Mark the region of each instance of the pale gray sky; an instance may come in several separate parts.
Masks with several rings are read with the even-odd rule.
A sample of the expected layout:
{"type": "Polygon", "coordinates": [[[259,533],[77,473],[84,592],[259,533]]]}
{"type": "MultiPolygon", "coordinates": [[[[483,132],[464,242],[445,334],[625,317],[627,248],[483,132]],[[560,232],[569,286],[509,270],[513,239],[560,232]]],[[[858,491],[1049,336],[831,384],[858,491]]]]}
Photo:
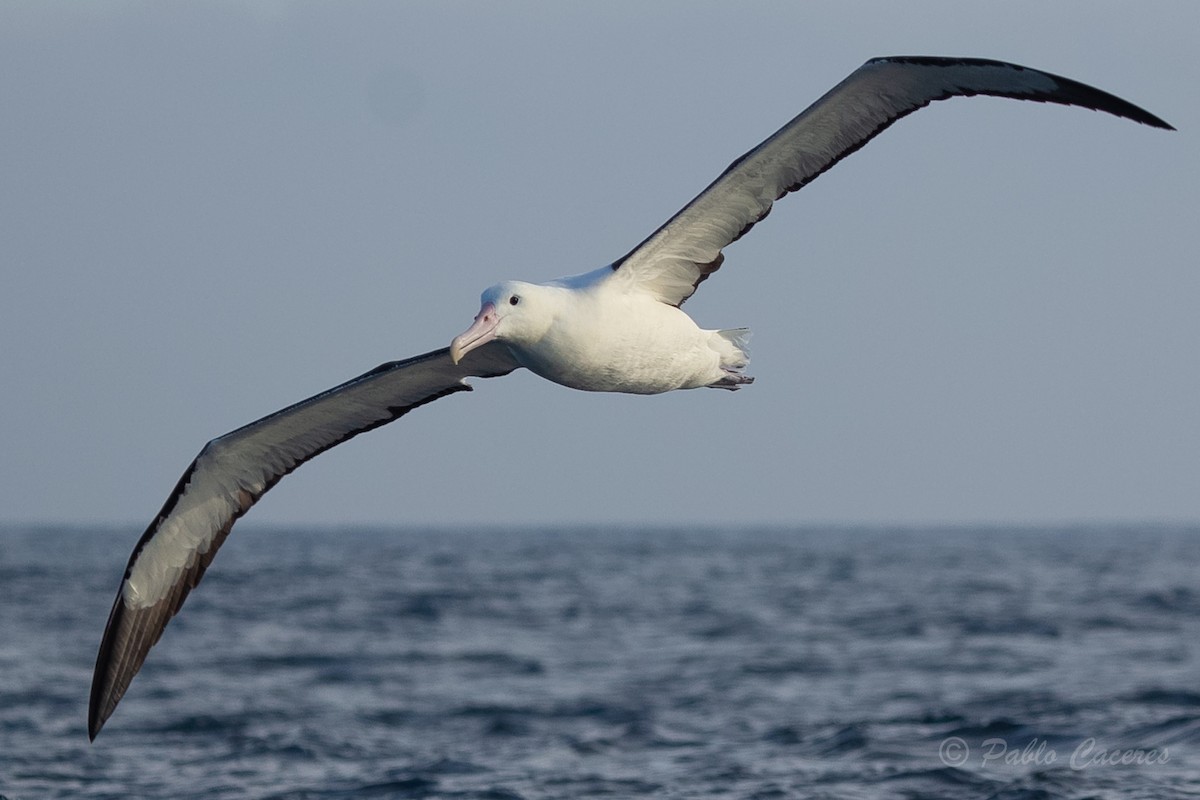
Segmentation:
{"type": "Polygon", "coordinates": [[[249,514],[255,523],[872,522],[1200,519],[1200,62],[1194,55],[1200,3],[1171,3],[313,3],[37,3],[0,4],[0,443],[0,521],[147,524],[204,441],[382,363],[444,346],[473,319],[480,290],[503,278],[541,280],[590,270],[624,254],[722,170],[870,57],[900,53],[1002,58],[1072,77],[1134,101],[1180,128],[1171,134],[1084,110],[982,98],[944,102],[906,119],[794,197],[728,252],[725,265],[685,307],[704,327],[752,327],[755,385],[737,393],[699,390],[652,398],[578,394],[523,373],[479,385],[326,453],[285,480],[249,514]]]}

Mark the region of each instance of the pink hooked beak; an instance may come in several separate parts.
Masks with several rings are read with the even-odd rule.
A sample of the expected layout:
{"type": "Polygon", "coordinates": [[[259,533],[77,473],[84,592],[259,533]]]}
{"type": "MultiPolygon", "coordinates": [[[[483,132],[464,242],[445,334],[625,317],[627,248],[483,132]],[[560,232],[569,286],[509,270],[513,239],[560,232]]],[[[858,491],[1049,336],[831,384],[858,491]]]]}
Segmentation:
{"type": "Polygon", "coordinates": [[[473,324],[465,331],[453,339],[450,345],[450,355],[453,363],[458,364],[465,355],[472,350],[495,339],[498,318],[494,304],[489,302],[484,304],[475,318],[473,324]]]}

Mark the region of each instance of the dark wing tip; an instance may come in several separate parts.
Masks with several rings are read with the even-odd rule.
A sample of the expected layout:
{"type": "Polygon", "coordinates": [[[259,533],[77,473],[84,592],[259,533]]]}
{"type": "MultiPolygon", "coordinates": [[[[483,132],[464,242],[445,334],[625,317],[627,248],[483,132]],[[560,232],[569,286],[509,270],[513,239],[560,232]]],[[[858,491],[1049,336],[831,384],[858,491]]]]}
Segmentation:
{"type": "Polygon", "coordinates": [[[1080,82],[1053,74],[1051,77],[1059,84],[1062,100],[1053,100],[1108,113],[1156,128],[1174,131],[1174,127],[1159,117],[1132,103],[1112,94],[1080,82]]]}
{"type": "Polygon", "coordinates": [[[913,56],[889,56],[870,59],[866,64],[895,63],[939,67],[1002,67],[1022,72],[1026,71],[1040,74],[1050,78],[1058,84],[1058,91],[1053,94],[1043,94],[1026,98],[1047,102],[1084,107],[1093,110],[1102,111],[1156,128],[1175,131],[1174,127],[1159,117],[1132,103],[1105,91],[1066,77],[999,60],[963,57],[913,56]]]}
{"type": "Polygon", "coordinates": [[[89,699],[87,725],[89,741],[94,741],[111,712],[111,706],[106,712],[101,710],[107,705],[111,694],[111,685],[107,678],[107,671],[106,667],[111,649],[111,638],[107,633],[111,629],[121,601],[118,597],[111,612],[94,670],[89,699]]]}
{"type": "Polygon", "coordinates": [[[88,707],[88,731],[90,740],[94,740],[123,697],[130,684],[142,666],[151,648],[157,643],[170,619],[179,609],[190,590],[198,583],[216,548],[213,548],[201,558],[189,573],[173,587],[170,593],[156,604],[143,608],[127,608],[120,592],[114,602],[97,657],[88,707]]]}

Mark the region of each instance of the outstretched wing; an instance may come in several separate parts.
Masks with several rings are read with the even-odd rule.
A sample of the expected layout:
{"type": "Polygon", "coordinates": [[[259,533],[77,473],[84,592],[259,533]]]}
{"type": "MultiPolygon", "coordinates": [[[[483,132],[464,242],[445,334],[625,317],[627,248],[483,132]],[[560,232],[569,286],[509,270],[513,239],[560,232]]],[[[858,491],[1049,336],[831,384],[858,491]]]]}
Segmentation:
{"type": "Polygon", "coordinates": [[[458,366],[452,363],[447,349],[383,365],[341,385],[210,441],[193,461],[133,551],[109,617],[96,662],[89,707],[88,730],[92,740],[110,716],[172,616],[179,610],[190,590],[197,585],[236,520],[284,476],[318,454],[357,435],[390,422],[417,407],[451,394],[472,389],[463,378],[501,376],[519,366],[502,344],[495,343],[474,350],[458,366]]]}
{"type": "Polygon", "coordinates": [[[803,187],[900,118],[933,102],[957,96],[987,95],[1078,106],[1106,112],[1159,128],[1174,129],[1163,120],[1118,97],[1069,79],[1008,63],[983,59],[899,56],[871,59],[768,139],[732,163],[711,185],[629,254],[612,265],[614,269],[663,302],[678,306],[693,294],[699,283],[719,268],[723,260],[722,249],[739,238],[770,212],[774,200],[803,187]]]}

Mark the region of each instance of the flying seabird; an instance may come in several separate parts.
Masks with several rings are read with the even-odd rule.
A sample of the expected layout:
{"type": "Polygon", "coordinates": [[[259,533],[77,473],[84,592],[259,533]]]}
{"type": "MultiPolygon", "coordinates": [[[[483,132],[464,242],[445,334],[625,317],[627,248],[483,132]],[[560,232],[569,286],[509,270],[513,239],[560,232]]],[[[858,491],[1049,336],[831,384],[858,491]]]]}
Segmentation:
{"type": "Polygon", "coordinates": [[[523,366],[551,381],[580,390],[649,394],[700,387],[735,389],[752,381],[745,373],[747,330],[704,330],[679,308],[720,265],[724,250],[769,213],[775,200],[806,185],[900,118],[936,101],[958,96],[988,95],[1085,107],[1172,131],[1166,122],[1129,102],[1076,81],[1009,63],[983,59],[902,56],[871,59],[760,145],[739,158],[691,202],[624,257],[593,272],[543,283],[502,282],[484,291],[475,322],[446,348],[378,367],[354,379],[208,442],[190,465],[133,550],[112,607],[97,658],[89,703],[88,730],[92,740],[113,712],[152,647],[211,562],[236,520],[285,475],[325,450],[444,396],[473,389],[464,379],[498,377],[523,366]]]}

